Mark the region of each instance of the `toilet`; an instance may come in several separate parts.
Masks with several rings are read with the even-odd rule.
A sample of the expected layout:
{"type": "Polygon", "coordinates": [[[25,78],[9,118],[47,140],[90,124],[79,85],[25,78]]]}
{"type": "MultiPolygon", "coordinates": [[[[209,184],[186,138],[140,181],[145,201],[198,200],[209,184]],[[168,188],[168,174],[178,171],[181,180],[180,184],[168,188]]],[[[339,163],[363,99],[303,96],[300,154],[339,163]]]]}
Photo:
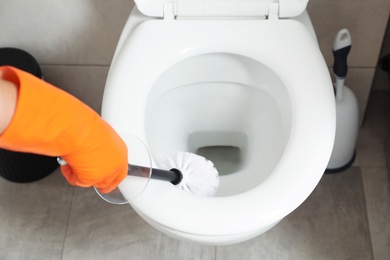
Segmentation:
{"type": "Polygon", "coordinates": [[[332,150],[335,133],[335,107],[333,89],[327,66],[319,49],[311,22],[306,10],[307,0],[231,0],[227,1],[211,0],[135,0],[135,5],[123,30],[110,68],[103,97],[102,116],[125,140],[128,135],[137,136],[149,149],[153,167],[160,168],[168,156],[178,151],[186,151],[199,154],[213,161],[220,174],[220,186],[215,197],[197,196],[180,190],[170,183],[151,179],[143,192],[129,204],[148,223],[165,234],[178,239],[212,245],[224,245],[237,243],[251,239],[269,230],[304,202],[319,182],[328,163],[332,150]]]}

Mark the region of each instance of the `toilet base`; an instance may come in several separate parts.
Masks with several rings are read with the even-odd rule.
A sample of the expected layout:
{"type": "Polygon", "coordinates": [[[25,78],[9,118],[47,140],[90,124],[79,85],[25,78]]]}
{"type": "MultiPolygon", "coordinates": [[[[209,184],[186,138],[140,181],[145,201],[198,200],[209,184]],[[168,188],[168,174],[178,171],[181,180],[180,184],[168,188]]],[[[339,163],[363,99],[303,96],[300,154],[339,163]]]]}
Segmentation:
{"type": "Polygon", "coordinates": [[[266,232],[272,228],[280,222],[280,220],[269,225],[261,227],[260,229],[248,232],[238,234],[224,235],[201,235],[193,234],[177,231],[161,225],[151,220],[141,213],[137,211],[137,213],[141,215],[149,224],[161,232],[171,237],[184,241],[201,244],[202,245],[212,245],[217,246],[230,245],[240,243],[254,238],[266,232]]]}

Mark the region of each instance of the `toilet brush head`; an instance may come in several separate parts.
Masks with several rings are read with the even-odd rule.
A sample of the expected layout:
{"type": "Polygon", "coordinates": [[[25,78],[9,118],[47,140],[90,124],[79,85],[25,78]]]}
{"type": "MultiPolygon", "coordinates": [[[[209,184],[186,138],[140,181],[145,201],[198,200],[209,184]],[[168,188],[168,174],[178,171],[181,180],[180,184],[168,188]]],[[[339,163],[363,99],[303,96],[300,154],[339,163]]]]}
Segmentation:
{"type": "Polygon", "coordinates": [[[180,189],[198,196],[214,196],[219,186],[218,172],[213,163],[205,158],[201,156],[192,153],[184,152],[178,152],[173,155],[168,157],[165,163],[161,166],[167,169],[177,169],[182,173],[183,177],[181,181],[176,186],[180,189]]]}

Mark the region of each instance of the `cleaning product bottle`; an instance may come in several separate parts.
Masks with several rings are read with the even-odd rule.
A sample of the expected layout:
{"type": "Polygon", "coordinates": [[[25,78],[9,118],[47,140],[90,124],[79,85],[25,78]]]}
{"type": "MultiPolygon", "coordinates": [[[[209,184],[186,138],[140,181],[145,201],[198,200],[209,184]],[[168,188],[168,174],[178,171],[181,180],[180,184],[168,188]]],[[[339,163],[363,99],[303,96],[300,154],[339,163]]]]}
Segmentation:
{"type": "Polygon", "coordinates": [[[333,46],[334,64],[333,69],[336,79],[335,85],[336,107],[336,133],[334,145],[330,160],[325,173],[334,173],[342,171],[351,166],[355,158],[355,149],[358,132],[359,122],[359,112],[357,100],[353,92],[347,87],[344,84],[348,69],[347,62],[347,57],[351,48],[351,37],[349,31],[346,29],[342,29],[337,34],[333,46]]]}

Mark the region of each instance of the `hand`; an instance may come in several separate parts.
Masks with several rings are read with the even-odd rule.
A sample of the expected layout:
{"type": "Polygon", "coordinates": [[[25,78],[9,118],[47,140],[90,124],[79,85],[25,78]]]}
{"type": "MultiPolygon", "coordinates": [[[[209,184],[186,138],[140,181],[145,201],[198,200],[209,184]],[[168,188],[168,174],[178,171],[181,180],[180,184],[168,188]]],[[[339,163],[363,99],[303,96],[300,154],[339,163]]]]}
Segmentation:
{"type": "Polygon", "coordinates": [[[71,95],[41,80],[30,74],[12,67],[5,66],[0,68],[4,80],[14,83],[18,89],[18,94],[16,106],[11,122],[0,136],[0,147],[9,150],[34,153],[50,156],[61,156],[69,165],[61,167],[63,174],[70,184],[85,187],[96,186],[102,193],[107,193],[116,187],[127,175],[127,147],[112,127],[107,123],[94,111],[86,105],[71,95]]]}

